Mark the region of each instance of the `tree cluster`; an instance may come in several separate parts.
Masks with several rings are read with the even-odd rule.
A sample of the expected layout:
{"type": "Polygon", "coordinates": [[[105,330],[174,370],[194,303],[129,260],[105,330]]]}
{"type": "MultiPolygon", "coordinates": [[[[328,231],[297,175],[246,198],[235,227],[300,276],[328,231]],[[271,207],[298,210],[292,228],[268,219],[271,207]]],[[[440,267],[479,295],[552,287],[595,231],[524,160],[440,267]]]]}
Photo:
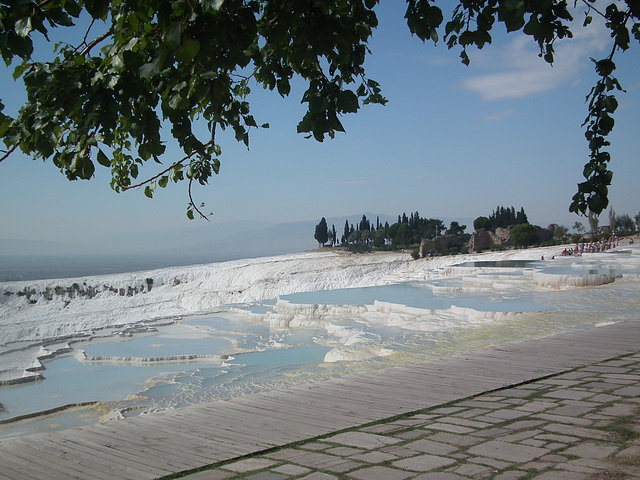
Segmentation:
{"type": "MultiPolygon", "coordinates": [[[[345,247],[368,248],[374,247],[380,249],[409,248],[418,244],[423,240],[436,239],[444,235],[460,237],[460,245],[467,241],[469,236],[465,233],[466,225],[461,225],[453,220],[447,230],[442,220],[431,218],[422,218],[417,210],[408,216],[404,213],[398,216],[397,222],[390,225],[386,221],[383,225],[377,216],[375,224],[364,215],[360,221],[354,225],[346,219],[339,244],[345,247]]],[[[334,225],[330,231],[324,216],[316,226],[314,237],[320,244],[325,245],[330,239],[333,247],[338,244],[334,225]]]]}
{"type": "Polygon", "coordinates": [[[514,206],[508,207],[498,206],[490,215],[489,217],[482,216],[475,219],[473,225],[475,231],[483,228],[488,231],[495,231],[496,228],[504,228],[515,225],[528,224],[528,219],[523,208],[516,212],[514,206]]]}

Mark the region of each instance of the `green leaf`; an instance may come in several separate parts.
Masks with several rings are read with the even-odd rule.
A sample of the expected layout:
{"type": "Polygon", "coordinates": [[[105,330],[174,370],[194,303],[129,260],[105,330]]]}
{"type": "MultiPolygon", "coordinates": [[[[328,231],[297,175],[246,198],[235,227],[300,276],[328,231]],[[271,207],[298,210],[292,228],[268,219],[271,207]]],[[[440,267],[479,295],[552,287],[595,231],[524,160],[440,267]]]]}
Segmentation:
{"type": "Polygon", "coordinates": [[[180,46],[180,47],[175,53],[175,57],[178,61],[187,63],[192,61],[196,56],[200,49],[200,42],[196,40],[192,39],[186,39],[180,46]]]}
{"type": "Polygon", "coordinates": [[[187,216],[189,220],[194,220],[194,214],[192,209],[188,209],[186,213],[186,217],[187,216]]]}
{"type": "Polygon", "coordinates": [[[613,128],[614,124],[614,119],[605,113],[603,113],[598,123],[599,129],[599,133],[602,135],[606,135],[610,133],[613,128]]]}
{"type": "Polygon", "coordinates": [[[618,103],[616,99],[613,95],[607,95],[604,100],[604,106],[607,112],[610,113],[614,113],[618,107],[618,103]]]}
{"type": "Polygon", "coordinates": [[[110,0],[85,0],[85,5],[88,12],[93,18],[102,18],[106,16],[108,11],[110,0]]]}
{"type": "Polygon", "coordinates": [[[107,156],[99,149],[98,148],[97,157],[97,162],[101,165],[105,167],[109,167],[111,166],[111,162],[107,156]]]}
{"type": "Polygon", "coordinates": [[[615,70],[616,66],[612,60],[608,59],[605,59],[595,62],[596,71],[599,75],[604,77],[608,76],[615,70]]]}
{"type": "Polygon", "coordinates": [[[22,37],[27,37],[32,30],[33,30],[31,17],[26,17],[28,18],[23,18],[19,20],[15,23],[15,33],[22,37]]]}
{"type": "Polygon", "coordinates": [[[162,188],[164,188],[167,186],[168,182],[168,176],[162,176],[158,181],[158,186],[162,188]]]}
{"type": "Polygon", "coordinates": [[[139,68],[139,73],[141,77],[146,78],[150,78],[158,74],[162,69],[166,55],[167,54],[158,53],[151,62],[143,65],[139,68]]]}
{"type": "Polygon", "coordinates": [[[169,26],[165,34],[164,38],[164,42],[167,47],[172,50],[178,48],[181,42],[182,28],[181,22],[176,22],[169,26]]]}
{"type": "Polygon", "coordinates": [[[340,112],[349,113],[353,113],[357,112],[359,107],[358,103],[358,99],[355,93],[350,90],[346,90],[339,93],[337,105],[340,112]]]}
{"type": "Polygon", "coordinates": [[[224,2],[224,0],[203,0],[202,3],[204,9],[208,11],[214,11],[216,12],[220,10],[224,2]]]}
{"type": "Polygon", "coordinates": [[[153,198],[153,193],[155,190],[156,186],[156,182],[155,181],[145,187],[144,192],[145,196],[146,196],[149,198],[153,198]]]}

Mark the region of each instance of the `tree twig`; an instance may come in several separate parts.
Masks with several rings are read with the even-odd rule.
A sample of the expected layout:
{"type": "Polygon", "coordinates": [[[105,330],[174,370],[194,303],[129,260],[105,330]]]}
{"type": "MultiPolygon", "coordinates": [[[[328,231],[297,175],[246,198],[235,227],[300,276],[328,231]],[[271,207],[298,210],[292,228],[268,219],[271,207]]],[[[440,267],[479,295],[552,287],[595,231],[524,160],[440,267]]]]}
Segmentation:
{"type": "Polygon", "coordinates": [[[7,158],[18,148],[18,144],[15,144],[10,150],[6,151],[6,153],[0,157],[0,162],[4,161],[7,158]]]}
{"type": "Polygon", "coordinates": [[[193,208],[200,216],[202,218],[208,221],[210,221],[207,215],[203,214],[201,210],[197,207],[193,199],[192,194],[192,188],[193,178],[189,179],[188,192],[190,203],[190,204],[193,208]]]}
{"type": "Polygon", "coordinates": [[[91,49],[104,40],[110,36],[111,36],[111,32],[105,32],[105,33],[99,36],[91,42],[82,50],[81,55],[84,56],[88,54],[91,50],[91,49]]]}

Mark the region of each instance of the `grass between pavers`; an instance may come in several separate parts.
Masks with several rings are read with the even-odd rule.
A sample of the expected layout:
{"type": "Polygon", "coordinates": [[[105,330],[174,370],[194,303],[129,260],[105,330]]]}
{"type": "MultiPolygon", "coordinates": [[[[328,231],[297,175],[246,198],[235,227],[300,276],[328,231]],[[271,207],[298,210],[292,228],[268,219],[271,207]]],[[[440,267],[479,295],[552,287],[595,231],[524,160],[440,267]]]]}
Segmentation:
{"type": "Polygon", "coordinates": [[[603,427],[602,430],[610,432],[615,435],[617,440],[624,443],[640,438],[640,431],[637,430],[640,426],[640,408],[634,412],[634,414],[617,418],[608,425],[603,427]]]}
{"type": "MultiPolygon", "coordinates": [[[[423,414],[429,414],[437,410],[456,406],[460,403],[484,396],[553,378],[590,366],[584,365],[572,369],[531,379],[523,382],[485,391],[474,395],[430,407],[414,411],[340,430],[275,447],[254,452],[249,454],[218,462],[198,468],[173,474],[160,478],[156,480],[172,480],[182,478],[197,473],[217,469],[243,460],[272,454],[282,450],[299,448],[305,445],[324,440],[342,433],[354,432],[380,425],[389,424],[423,414]]],[[[630,441],[640,437],[640,431],[634,430],[630,425],[635,425],[639,430],[640,407],[634,414],[615,419],[611,424],[599,428],[615,435],[614,443],[621,443],[623,447],[630,441]]],[[[548,386],[535,391],[521,400],[530,401],[535,400],[558,387],[556,386],[548,386]]],[[[621,458],[616,460],[627,465],[640,465],[640,457],[632,457],[627,459],[621,458]]],[[[526,475],[519,480],[528,480],[541,472],[536,470],[528,470],[526,475]]],[[[518,421],[520,419],[506,419],[498,425],[504,426],[518,421]]],[[[606,361],[622,359],[629,357],[634,357],[638,354],[628,354],[613,358],[606,361]]],[[[271,466],[263,469],[251,470],[252,475],[275,467],[271,466]]],[[[397,430],[394,434],[407,430],[411,430],[417,427],[408,426],[397,430]]],[[[391,466],[392,461],[387,461],[376,464],[382,466],[391,466]]],[[[331,474],[339,478],[350,478],[336,472],[331,474]]],[[[590,365],[596,365],[603,362],[596,362],[590,365]]],[[[407,443],[416,439],[406,440],[407,443]]],[[[447,416],[443,414],[439,416],[447,416]]]]}

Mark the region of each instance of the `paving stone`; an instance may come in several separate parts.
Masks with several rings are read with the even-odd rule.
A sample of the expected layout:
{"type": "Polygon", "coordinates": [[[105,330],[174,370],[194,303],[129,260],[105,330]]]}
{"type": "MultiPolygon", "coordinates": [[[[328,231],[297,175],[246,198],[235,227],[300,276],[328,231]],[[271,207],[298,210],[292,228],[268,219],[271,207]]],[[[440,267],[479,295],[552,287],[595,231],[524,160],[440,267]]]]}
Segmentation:
{"type": "Polygon", "coordinates": [[[432,418],[412,417],[395,421],[392,425],[404,426],[408,426],[412,427],[419,426],[434,420],[435,418],[439,418],[439,416],[433,415],[432,418]]]}
{"type": "Polygon", "coordinates": [[[304,455],[291,460],[291,462],[307,467],[325,469],[338,472],[345,471],[358,466],[359,464],[337,457],[323,453],[315,452],[309,452],[304,455]]]}
{"type": "Polygon", "coordinates": [[[490,466],[498,470],[504,470],[510,467],[513,464],[510,462],[506,462],[492,458],[485,457],[479,456],[472,456],[474,457],[469,457],[468,462],[474,463],[478,463],[484,465],[490,466]]]}
{"type": "Polygon", "coordinates": [[[432,473],[427,473],[413,477],[413,480],[470,480],[470,477],[462,476],[448,472],[430,472],[432,473]]]}
{"type": "Polygon", "coordinates": [[[393,455],[399,458],[405,458],[417,455],[416,454],[416,451],[407,448],[403,446],[390,446],[380,450],[393,455]]]}
{"type": "Polygon", "coordinates": [[[306,473],[310,472],[310,469],[303,467],[289,464],[285,464],[270,470],[287,475],[293,476],[302,475],[306,473]]]}
{"type": "Polygon", "coordinates": [[[458,403],[459,407],[460,406],[475,408],[494,409],[505,408],[505,404],[500,402],[496,402],[484,401],[477,399],[475,400],[470,400],[458,403]]]}
{"type": "Polygon", "coordinates": [[[568,415],[554,415],[546,413],[536,414],[534,417],[553,422],[580,426],[587,427],[593,424],[593,421],[588,419],[578,418],[568,415]]]}
{"type": "Polygon", "coordinates": [[[537,439],[548,441],[556,442],[560,442],[568,444],[574,443],[580,440],[578,437],[565,435],[561,435],[549,433],[544,433],[534,437],[537,439]]]}
{"type": "Polygon", "coordinates": [[[581,371],[571,371],[573,372],[569,372],[563,373],[557,376],[557,378],[572,380],[584,379],[585,378],[591,376],[591,374],[587,372],[581,371]]]}
{"type": "Polygon", "coordinates": [[[452,471],[457,474],[474,478],[474,479],[479,478],[477,479],[487,478],[494,475],[495,471],[493,468],[487,466],[476,464],[467,463],[453,469],[452,471]]]}
{"type": "Polygon", "coordinates": [[[513,420],[525,416],[529,415],[529,413],[514,409],[505,409],[501,410],[495,410],[489,413],[488,416],[493,417],[499,418],[505,420],[513,420]]]}
{"type": "Polygon", "coordinates": [[[525,472],[520,470],[511,470],[504,472],[500,473],[493,478],[493,480],[518,480],[529,475],[529,472],[525,472]]]}
{"type": "Polygon", "coordinates": [[[521,444],[537,447],[543,447],[548,448],[547,446],[547,442],[546,442],[539,440],[531,439],[527,439],[520,442],[521,444]]]}
{"type": "Polygon", "coordinates": [[[620,402],[621,398],[620,396],[602,393],[600,393],[590,398],[590,401],[600,403],[620,402]]]}
{"type": "Polygon", "coordinates": [[[222,468],[236,472],[243,473],[263,469],[277,464],[274,461],[259,457],[254,457],[243,460],[225,465],[222,468]]]}
{"type": "Polygon", "coordinates": [[[456,463],[456,461],[452,459],[434,455],[424,454],[392,462],[392,465],[399,468],[420,472],[437,469],[456,463]]]}
{"type": "Polygon", "coordinates": [[[429,437],[431,440],[458,446],[471,446],[480,443],[484,439],[476,437],[467,435],[461,435],[445,432],[437,432],[429,437]]]}
{"type": "Polygon", "coordinates": [[[293,461],[299,458],[309,454],[309,452],[297,449],[291,448],[285,448],[272,453],[266,454],[267,457],[286,461],[293,461]]]}
{"type": "Polygon", "coordinates": [[[518,410],[532,413],[545,411],[556,407],[560,404],[554,401],[548,400],[535,400],[526,403],[515,408],[518,410]]]}
{"type": "Polygon", "coordinates": [[[511,433],[511,431],[504,428],[494,428],[490,429],[486,429],[480,430],[474,433],[473,435],[483,438],[496,437],[500,436],[504,434],[511,433]]]}
{"type": "Polygon", "coordinates": [[[463,434],[470,433],[474,432],[475,430],[471,428],[447,423],[443,423],[437,422],[424,427],[425,429],[445,431],[447,432],[463,434]]]}
{"type": "Polygon", "coordinates": [[[635,414],[638,410],[638,406],[633,404],[628,404],[620,403],[615,405],[601,409],[598,413],[602,415],[618,417],[621,417],[635,414]]]}
{"type": "Polygon", "coordinates": [[[592,381],[594,382],[583,384],[582,387],[590,391],[603,392],[607,392],[615,389],[620,388],[620,383],[610,382],[592,381]]]}
{"type": "Polygon", "coordinates": [[[627,367],[631,367],[635,366],[635,362],[633,360],[627,359],[618,359],[616,360],[610,360],[600,363],[603,365],[610,366],[627,367]]]}
{"type": "Polygon", "coordinates": [[[464,426],[477,429],[485,428],[491,424],[487,424],[489,423],[473,420],[448,416],[449,417],[443,417],[439,419],[439,422],[447,423],[457,425],[464,426]]]}
{"type": "Polygon", "coordinates": [[[509,434],[507,435],[503,435],[500,437],[500,441],[507,442],[519,442],[534,436],[538,435],[542,430],[526,430],[516,433],[509,434]]]}
{"type": "Polygon", "coordinates": [[[583,391],[572,389],[557,389],[543,394],[544,397],[563,399],[570,400],[580,400],[594,395],[588,391],[583,391]]]}
{"type": "Polygon", "coordinates": [[[532,429],[544,423],[543,421],[535,420],[520,420],[522,421],[517,421],[504,426],[504,428],[511,430],[532,429]]]}
{"type": "Polygon", "coordinates": [[[544,413],[550,415],[565,416],[578,417],[590,413],[596,409],[601,407],[601,404],[593,403],[589,405],[584,405],[584,402],[580,402],[583,404],[579,405],[573,403],[569,403],[555,409],[549,410],[544,413]]]}
{"type": "Polygon", "coordinates": [[[310,442],[312,443],[307,443],[302,446],[301,448],[303,448],[307,450],[311,450],[318,451],[323,450],[330,447],[331,446],[325,443],[315,442],[310,442]]]}
{"type": "Polygon", "coordinates": [[[559,470],[565,470],[574,472],[592,474],[597,474],[604,466],[600,465],[595,468],[591,466],[585,465],[585,459],[580,459],[578,460],[572,460],[563,464],[557,465],[555,468],[559,470]]]}
{"type": "Polygon", "coordinates": [[[640,445],[633,445],[621,451],[616,454],[616,457],[638,457],[640,460],[640,445]]]}
{"type": "Polygon", "coordinates": [[[550,454],[546,455],[542,456],[544,457],[540,457],[540,461],[542,461],[552,463],[566,463],[568,460],[568,458],[564,456],[556,454],[550,454]]]}
{"type": "Polygon", "coordinates": [[[196,473],[186,476],[187,480],[225,480],[235,475],[235,474],[231,472],[227,472],[220,470],[207,470],[196,473]]]}
{"type": "Polygon", "coordinates": [[[406,427],[401,425],[391,424],[379,424],[376,425],[360,429],[360,431],[370,433],[375,433],[379,434],[390,433],[405,429],[406,427]]]}
{"type": "Polygon", "coordinates": [[[482,415],[486,414],[489,410],[480,408],[472,408],[474,409],[469,409],[462,412],[457,413],[456,416],[458,417],[467,418],[471,418],[482,415]]]}
{"type": "Polygon", "coordinates": [[[432,440],[426,439],[422,439],[404,445],[404,447],[413,450],[424,453],[428,453],[438,455],[446,455],[458,450],[458,448],[449,444],[436,442],[432,440]]]}
{"type": "Polygon", "coordinates": [[[555,377],[540,381],[540,385],[548,385],[560,387],[566,387],[570,388],[583,383],[582,380],[576,380],[559,377],[555,377]]]}
{"type": "Polygon", "coordinates": [[[567,445],[566,444],[558,443],[549,443],[545,445],[545,449],[546,448],[552,451],[558,450],[566,448],[567,445]]]}
{"type": "Polygon", "coordinates": [[[522,463],[527,462],[549,453],[548,449],[517,444],[511,444],[497,440],[493,440],[474,446],[467,451],[473,455],[478,455],[497,459],[512,462],[522,463]]]}
{"type": "Polygon", "coordinates": [[[614,453],[618,450],[618,447],[611,445],[605,445],[589,442],[584,442],[567,449],[563,451],[563,454],[581,457],[581,458],[600,459],[605,458],[614,453]]]}
{"type": "Polygon", "coordinates": [[[534,472],[543,472],[552,468],[556,465],[550,462],[534,461],[526,463],[522,464],[518,467],[520,468],[534,472]]]}
{"type": "Polygon", "coordinates": [[[378,451],[372,451],[367,453],[362,454],[351,457],[352,460],[368,463],[381,463],[386,462],[397,459],[397,456],[389,453],[378,451]]]}
{"type": "Polygon", "coordinates": [[[394,434],[393,436],[400,439],[407,440],[415,440],[415,439],[423,437],[428,434],[428,433],[423,430],[407,430],[407,431],[399,433],[394,434]]]}
{"type": "Polygon", "coordinates": [[[246,480],[282,480],[287,478],[287,476],[277,473],[269,471],[264,472],[260,472],[249,476],[245,476],[246,480]]]}
{"type": "Polygon", "coordinates": [[[499,418],[494,416],[491,416],[488,414],[486,415],[479,416],[474,418],[475,420],[480,421],[491,424],[495,424],[502,423],[505,421],[503,418],[499,418]]]}
{"type": "Polygon", "coordinates": [[[621,367],[610,366],[605,364],[601,364],[597,365],[591,365],[583,368],[582,371],[591,372],[613,374],[624,374],[629,373],[629,369],[621,367]]]}
{"type": "Polygon", "coordinates": [[[638,374],[603,374],[602,377],[611,380],[613,379],[627,382],[628,384],[636,382],[640,382],[640,375],[638,374]]]}
{"type": "Polygon", "coordinates": [[[409,472],[382,466],[375,466],[362,469],[349,473],[349,476],[361,480],[402,480],[413,476],[414,474],[409,472]]]}
{"type": "Polygon", "coordinates": [[[314,472],[300,479],[301,480],[337,480],[337,477],[333,475],[321,472],[314,472]]]}
{"type": "Polygon", "coordinates": [[[353,431],[355,432],[349,432],[343,433],[324,439],[325,442],[339,443],[345,445],[357,447],[364,449],[372,449],[394,444],[398,443],[402,440],[396,438],[375,434],[353,431]]]}
{"type": "Polygon", "coordinates": [[[575,472],[559,471],[553,471],[551,472],[546,472],[532,478],[532,480],[587,480],[589,477],[589,475],[575,472]]]}
{"type": "Polygon", "coordinates": [[[354,455],[364,453],[363,449],[359,449],[348,447],[338,447],[325,450],[325,453],[345,457],[350,457],[354,455]]]}
{"type": "Polygon", "coordinates": [[[600,440],[609,438],[611,434],[593,429],[585,428],[577,426],[556,423],[541,426],[544,430],[563,435],[575,436],[587,439],[596,439],[600,440]]]}
{"type": "Polygon", "coordinates": [[[531,396],[531,395],[536,393],[536,390],[527,389],[519,387],[518,388],[514,388],[501,391],[504,395],[508,397],[521,398],[526,398],[531,396]]]}

